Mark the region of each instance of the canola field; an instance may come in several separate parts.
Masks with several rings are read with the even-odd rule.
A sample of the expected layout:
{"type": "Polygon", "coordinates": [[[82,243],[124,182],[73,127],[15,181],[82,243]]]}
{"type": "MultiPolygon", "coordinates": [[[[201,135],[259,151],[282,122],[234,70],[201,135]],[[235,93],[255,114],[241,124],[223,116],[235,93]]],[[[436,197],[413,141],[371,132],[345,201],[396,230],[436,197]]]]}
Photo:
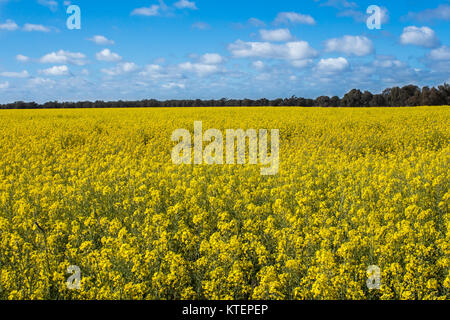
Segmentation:
{"type": "Polygon", "coordinates": [[[98,109],[78,110],[0,110],[0,299],[370,299],[450,299],[450,246],[449,203],[450,107],[327,109],[326,108],[277,108],[98,109]],[[204,129],[280,129],[279,173],[271,176],[260,175],[260,165],[176,165],[171,162],[172,132],[179,128],[193,129],[194,121],[202,121],[204,129]],[[381,287],[368,289],[368,266],[379,266],[381,287]],[[67,272],[70,265],[79,267],[79,288],[70,287],[66,283],[73,274],[67,272]]]}

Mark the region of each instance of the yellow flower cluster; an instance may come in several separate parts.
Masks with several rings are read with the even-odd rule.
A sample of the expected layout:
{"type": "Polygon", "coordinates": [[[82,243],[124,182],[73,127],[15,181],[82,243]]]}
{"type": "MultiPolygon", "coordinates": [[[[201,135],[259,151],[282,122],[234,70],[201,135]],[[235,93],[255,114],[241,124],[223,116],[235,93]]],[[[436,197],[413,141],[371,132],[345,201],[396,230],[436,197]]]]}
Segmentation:
{"type": "Polygon", "coordinates": [[[450,299],[449,155],[450,107],[420,107],[416,108],[330,109],[308,108],[249,108],[129,109],[0,111],[0,299],[450,299]],[[280,129],[280,170],[276,176],[261,176],[259,165],[174,165],[171,160],[171,133],[178,128],[191,128],[196,120],[203,121],[203,128],[232,129],[240,128],[280,129]],[[379,290],[367,288],[368,267],[374,265],[381,269],[381,286],[379,290]],[[68,267],[74,265],[81,269],[80,289],[68,289],[68,267]]]}

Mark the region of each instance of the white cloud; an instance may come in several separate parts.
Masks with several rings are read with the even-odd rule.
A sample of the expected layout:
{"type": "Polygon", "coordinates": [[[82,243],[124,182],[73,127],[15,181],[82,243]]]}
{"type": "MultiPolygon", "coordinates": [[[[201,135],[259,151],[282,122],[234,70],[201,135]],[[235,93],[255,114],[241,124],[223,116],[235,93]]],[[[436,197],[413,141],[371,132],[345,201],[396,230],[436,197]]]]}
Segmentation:
{"type": "Polygon", "coordinates": [[[292,36],[289,30],[290,29],[282,29],[268,30],[262,29],[264,30],[260,30],[260,35],[262,40],[267,41],[288,41],[292,39],[292,36]]]}
{"type": "Polygon", "coordinates": [[[53,80],[46,78],[36,77],[38,78],[34,78],[30,79],[28,83],[32,86],[41,86],[45,88],[51,87],[57,83],[53,80]]]}
{"type": "Polygon", "coordinates": [[[232,53],[234,57],[241,58],[249,58],[254,57],[278,59],[295,60],[302,60],[318,56],[317,51],[312,48],[308,43],[304,41],[288,42],[284,44],[274,44],[267,42],[246,42],[239,40],[229,45],[228,48],[232,53]]]}
{"type": "Polygon", "coordinates": [[[134,9],[131,13],[131,15],[150,16],[155,16],[159,15],[160,6],[158,5],[151,5],[150,7],[146,7],[138,8],[134,9]]]}
{"type": "Polygon", "coordinates": [[[204,64],[219,64],[223,62],[224,60],[222,56],[216,53],[206,53],[208,54],[204,54],[200,59],[200,62],[204,64]]]}
{"type": "Polygon", "coordinates": [[[195,2],[193,2],[186,0],[180,0],[174,4],[175,7],[179,9],[186,9],[197,10],[197,8],[195,2]]]}
{"type": "Polygon", "coordinates": [[[216,65],[210,64],[198,63],[184,62],[186,63],[179,64],[179,68],[183,71],[186,71],[193,72],[200,76],[207,76],[216,73],[220,71],[218,66],[216,65]]]}
{"type": "Polygon", "coordinates": [[[18,29],[19,27],[13,20],[7,19],[5,23],[0,24],[0,30],[14,31],[18,29]]]}
{"type": "Polygon", "coordinates": [[[251,18],[248,20],[248,24],[249,24],[254,27],[265,27],[266,25],[262,20],[255,18],[251,18]]]}
{"type": "Polygon", "coordinates": [[[5,82],[0,82],[0,91],[1,89],[5,89],[9,88],[9,82],[7,81],[5,82]]]}
{"type": "Polygon", "coordinates": [[[311,59],[304,59],[302,60],[295,60],[291,61],[291,65],[297,68],[304,68],[313,63],[313,60],[311,59]]]}
{"type": "Polygon", "coordinates": [[[147,78],[158,79],[163,77],[163,70],[162,66],[155,64],[145,65],[143,72],[142,70],[139,74],[139,75],[147,78]]]}
{"type": "Polygon", "coordinates": [[[27,32],[31,32],[35,31],[40,32],[49,32],[51,31],[50,28],[47,27],[42,25],[32,24],[27,23],[27,24],[24,25],[23,30],[27,32]]]}
{"type": "Polygon", "coordinates": [[[58,7],[58,2],[54,0],[38,0],[38,3],[49,8],[52,11],[56,11],[58,7]]]}
{"type": "Polygon", "coordinates": [[[442,46],[442,47],[435,49],[432,50],[429,55],[429,58],[436,61],[450,61],[450,47],[446,46],[442,46]]]}
{"type": "Polygon", "coordinates": [[[100,35],[96,35],[91,38],[87,39],[99,45],[114,45],[115,42],[112,40],[107,39],[105,36],[100,35]]]}
{"type": "MultiPolygon", "coordinates": [[[[387,8],[385,7],[381,7],[381,13],[380,11],[381,17],[381,23],[383,24],[387,24],[389,22],[390,18],[390,14],[387,8]]],[[[366,21],[368,19],[365,19],[365,23],[366,21]]]]}
{"type": "Polygon", "coordinates": [[[342,57],[337,58],[321,59],[318,64],[317,67],[320,72],[327,73],[333,73],[340,72],[344,71],[349,68],[349,64],[347,60],[342,57]]]}
{"type": "Polygon", "coordinates": [[[282,12],[277,15],[277,16],[275,20],[275,23],[280,24],[285,23],[283,24],[291,23],[295,24],[299,23],[300,24],[314,25],[317,23],[316,22],[312,16],[298,13],[294,12],[282,12]]]}
{"type": "Polygon", "coordinates": [[[259,60],[258,61],[254,61],[252,64],[253,67],[259,70],[261,70],[265,68],[265,66],[264,62],[263,62],[259,60]]]}
{"type": "Polygon", "coordinates": [[[16,57],[16,60],[20,62],[27,62],[31,59],[30,58],[24,55],[20,54],[19,53],[16,57]]]}
{"type": "Polygon", "coordinates": [[[197,22],[193,24],[192,23],[192,28],[200,30],[206,30],[210,28],[210,25],[206,23],[202,22],[197,22]]]}
{"type": "Polygon", "coordinates": [[[172,89],[176,88],[181,89],[185,89],[185,84],[178,83],[172,82],[170,83],[164,84],[161,86],[165,89],[172,89]]]}
{"type": "Polygon", "coordinates": [[[49,76],[60,76],[67,75],[69,74],[69,70],[67,66],[66,65],[62,65],[60,66],[54,66],[50,68],[42,70],[39,71],[39,73],[49,76]]]}
{"type": "MultiPolygon", "coordinates": [[[[352,2],[345,0],[329,0],[324,3],[321,4],[321,6],[328,6],[338,8],[354,8],[359,6],[354,2],[352,2]]],[[[319,0],[315,0],[316,2],[319,0]]]]}
{"type": "Polygon", "coordinates": [[[129,73],[134,71],[137,70],[137,66],[135,63],[131,62],[122,62],[124,63],[119,63],[116,67],[107,69],[101,69],[101,73],[102,72],[108,75],[113,76],[129,73]]]}
{"type": "Polygon", "coordinates": [[[87,63],[85,59],[87,59],[85,55],[81,53],[75,53],[62,50],[57,51],[59,52],[54,52],[47,54],[40,59],[41,64],[42,63],[63,64],[67,64],[84,65],[87,63]]]}
{"type": "Polygon", "coordinates": [[[25,70],[21,72],[2,72],[1,71],[0,76],[4,77],[15,78],[25,78],[29,77],[29,75],[28,71],[25,70]]]}
{"type": "Polygon", "coordinates": [[[404,28],[403,32],[400,38],[400,42],[405,45],[414,45],[431,48],[438,46],[440,42],[435,33],[431,28],[427,27],[421,27],[421,28],[414,26],[411,26],[404,28]]]}
{"type": "Polygon", "coordinates": [[[351,36],[347,35],[340,38],[334,38],[330,39],[325,42],[325,51],[330,52],[338,52],[343,53],[347,55],[364,56],[371,54],[374,50],[373,44],[371,40],[364,36],[351,36]]]}
{"type": "Polygon", "coordinates": [[[444,4],[440,4],[437,8],[424,10],[424,11],[416,13],[409,13],[408,16],[409,18],[414,19],[420,21],[427,21],[446,20],[450,20],[450,5],[444,4]]]}
{"type": "Polygon", "coordinates": [[[373,66],[380,68],[390,68],[388,69],[397,68],[403,68],[407,66],[407,64],[403,62],[392,57],[387,56],[379,56],[373,61],[373,66]]]}
{"type": "Polygon", "coordinates": [[[100,61],[112,62],[116,62],[122,60],[122,57],[116,53],[113,52],[109,49],[105,49],[96,54],[96,59],[100,61]]]}

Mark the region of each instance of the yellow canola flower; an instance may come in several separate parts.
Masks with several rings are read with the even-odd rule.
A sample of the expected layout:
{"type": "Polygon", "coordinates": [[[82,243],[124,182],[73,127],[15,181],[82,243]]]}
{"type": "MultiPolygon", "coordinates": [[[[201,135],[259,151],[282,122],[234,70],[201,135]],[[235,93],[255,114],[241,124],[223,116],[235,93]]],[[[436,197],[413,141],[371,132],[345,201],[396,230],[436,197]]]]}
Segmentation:
{"type": "Polygon", "coordinates": [[[278,107],[274,108],[217,108],[42,110],[0,110],[0,299],[360,299],[450,299],[450,255],[449,170],[450,138],[449,107],[331,109],[278,107]],[[194,121],[203,121],[203,129],[280,129],[280,170],[276,176],[262,176],[257,165],[174,165],[171,160],[171,133],[177,128],[193,128],[194,121]],[[380,271],[380,289],[368,289],[368,266],[378,266],[380,271]],[[72,290],[67,287],[70,265],[79,267],[80,289],[72,290]]]}

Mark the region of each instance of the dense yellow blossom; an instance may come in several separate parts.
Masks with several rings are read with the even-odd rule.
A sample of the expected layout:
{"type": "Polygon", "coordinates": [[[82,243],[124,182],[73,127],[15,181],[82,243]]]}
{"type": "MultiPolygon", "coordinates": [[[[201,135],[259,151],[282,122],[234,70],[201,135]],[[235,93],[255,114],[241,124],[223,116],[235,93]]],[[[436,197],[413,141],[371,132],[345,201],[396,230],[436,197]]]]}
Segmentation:
{"type": "Polygon", "coordinates": [[[137,109],[0,111],[0,299],[450,299],[450,279],[449,173],[450,133],[449,107],[422,107],[416,108],[330,109],[304,108],[237,108],[137,109]],[[276,176],[262,176],[258,165],[174,165],[171,160],[171,133],[178,128],[192,128],[194,121],[203,121],[203,128],[280,129],[280,170],[276,176]],[[368,290],[368,266],[380,266],[382,288],[368,290]],[[80,290],[69,290],[67,268],[74,265],[81,269],[80,290]]]}

